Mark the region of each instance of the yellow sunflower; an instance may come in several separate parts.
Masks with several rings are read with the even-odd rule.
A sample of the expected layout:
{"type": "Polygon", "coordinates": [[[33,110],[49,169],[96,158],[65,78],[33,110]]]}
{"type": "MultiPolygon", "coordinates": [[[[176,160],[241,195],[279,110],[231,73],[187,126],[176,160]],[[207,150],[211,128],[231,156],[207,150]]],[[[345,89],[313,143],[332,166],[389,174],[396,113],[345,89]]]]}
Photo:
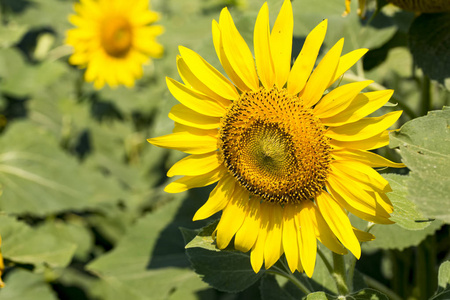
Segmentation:
{"type": "Polygon", "coordinates": [[[86,82],[94,82],[95,88],[100,89],[107,83],[110,87],[115,87],[121,84],[131,88],[134,84],[134,80],[143,76],[142,64],[149,62],[149,57],[160,57],[163,52],[162,46],[156,42],[156,37],[164,31],[161,25],[148,26],[160,19],[157,13],[149,10],[149,0],[82,0],[73,6],[78,15],[71,15],[69,21],[78,28],[68,30],[66,44],[73,46],[74,51],[69,60],[71,64],[86,68],[85,78],[86,82]]]}
{"type": "Polygon", "coordinates": [[[182,151],[190,155],[173,165],[168,172],[169,177],[183,175],[165,188],[165,192],[176,193],[217,183],[208,200],[195,214],[194,220],[205,219],[222,210],[222,215],[215,232],[217,247],[224,250],[234,237],[234,248],[244,252],[250,251],[251,265],[256,273],[264,265],[266,269],[271,267],[284,252],[291,271],[305,271],[308,276],[312,276],[316,260],[317,240],[336,253],[345,254],[347,248],[359,259],[361,252],[359,241],[371,239],[371,235],[353,228],[347,216],[348,212],[372,222],[386,224],[394,223],[389,220],[393,207],[385,193],[391,190],[388,183],[373,167],[402,167],[402,164],[392,162],[369,151],[387,145],[389,141],[387,129],[401,116],[400,110],[378,117],[365,117],[379,108],[388,101],[393,92],[388,90],[364,93],[359,93],[373,81],[346,84],[323,94],[338,78],[366,53],[367,49],[360,49],[341,56],[343,39],[339,40],[313,69],[327,29],[327,20],[323,21],[308,35],[301,51],[291,69],[291,55],[293,31],[293,16],[290,0],[285,0],[272,30],[269,27],[269,15],[267,3],[262,6],[257,18],[254,31],[254,56],[237,29],[227,8],[222,9],[219,22],[213,21],[212,28],[214,46],[228,79],[192,50],[182,47],[177,62],[178,70],[184,84],[167,77],[168,88],[180,104],[173,106],[169,116],[175,123],[174,133],[147,140],[154,145],[182,151]]]}

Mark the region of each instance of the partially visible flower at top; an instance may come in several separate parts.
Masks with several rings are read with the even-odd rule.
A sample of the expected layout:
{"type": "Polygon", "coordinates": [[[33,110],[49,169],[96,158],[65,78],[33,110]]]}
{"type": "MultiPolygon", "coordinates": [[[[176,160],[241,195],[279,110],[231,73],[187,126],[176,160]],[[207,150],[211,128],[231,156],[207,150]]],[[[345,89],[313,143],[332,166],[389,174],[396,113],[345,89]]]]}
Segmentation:
{"type": "Polygon", "coordinates": [[[244,252],[251,251],[250,259],[253,270],[257,273],[264,263],[266,269],[271,267],[284,253],[291,271],[305,271],[308,276],[312,276],[316,260],[317,240],[334,252],[345,255],[348,248],[358,259],[361,254],[360,242],[374,239],[372,235],[354,228],[349,221],[348,212],[373,223],[391,224],[390,216],[393,206],[385,193],[391,191],[389,184],[373,167],[405,167],[369,151],[387,145],[389,141],[388,129],[401,116],[400,110],[377,117],[365,117],[384,105],[393,94],[393,90],[359,93],[373,81],[351,83],[331,89],[331,85],[337,80],[366,53],[368,49],[359,49],[341,56],[344,42],[342,38],[327,52],[314,70],[316,60],[327,30],[327,19],[320,23],[306,38],[302,50],[291,67],[293,16],[291,1],[285,0],[271,32],[269,25],[269,12],[267,2],[263,5],[257,17],[253,36],[254,56],[237,29],[227,8],[222,9],[219,22],[213,21],[212,28],[214,46],[228,79],[196,53],[188,48],[180,47],[177,61],[178,71],[184,84],[167,77],[167,84],[171,93],[180,103],[172,108],[169,117],[176,123],[172,134],[149,139],[153,145],[182,151],[191,154],[174,164],[168,172],[169,177],[183,175],[165,188],[165,192],[176,193],[217,183],[208,200],[195,214],[194,220],[204,219],[223,211],[215,232],[217,248],[225,249],[234,238],[234,248],[244,252]]]}
{"type": "MultiPolygon", "coordinates": [[[[427,13],[437,13],[450,11],[450,0],[386,0],[389,2],[403,9],[416,12],[427,13]]],[[[367,0],[358,0],[359,4],[359,7],[357,12],[360,17],[364,17],[365,13],[366,5],[367,0]]],[[[349,14],[351,10],[350,6],[351,4],[351,0],[345,0],[345,6],[346,8],[343,17],[349,14]]]]}
{"type": "Polygon", "coordinates": [[[150,61],[150,57],[160,58],[164,48],[156,41],[156,37],[163,33],[163,27],[159,25],[150,25],[158,20],[159,16],[156,12],[149,10],[149,0],[82,0],[74,5],[75,15],[71,15],[69,19],[71,23],[77,27],[67,31],[66,43],[72,46],[74,50],[68,61],[72,64],[87,69],[85,73],[85,81],[94,83],[95,88],[99,89],[107,84],[113,88],[121,84],[132,88],[136,79],[142,77],[143,71],[142,65],[150,61]]]}

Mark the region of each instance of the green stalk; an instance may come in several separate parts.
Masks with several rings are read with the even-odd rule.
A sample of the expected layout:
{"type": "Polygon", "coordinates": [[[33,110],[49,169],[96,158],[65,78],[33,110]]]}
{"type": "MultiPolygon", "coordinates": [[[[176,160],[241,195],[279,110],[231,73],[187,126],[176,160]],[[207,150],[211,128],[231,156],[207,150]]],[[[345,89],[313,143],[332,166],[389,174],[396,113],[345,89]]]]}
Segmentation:
{"type": "Polygon", "coordinates": [[[348,288],[350,292],[353,292],[353,284],[354,274],[357,258],[354,256],[352,254],[347,275],[348,288]]]}
{"type": "Polygon", "coordinates": [[[387,287],[383,284],[379,282],[371,277],[366,275],[363,275],[364,281],[367,283],[368,287],[373,288],[387,295],[390,300],[401,300],[403,299],[399,296],[393,291],[387,287]]]}
{"type": "Polygon", "coordinates": [[[265,272],[267,273],[282,276],[290,281],[296,286],[306,295],[310,294],[311,292],[308,288],[293,275],[290,271],[291,270],[284,270],[278,267],[274,266],[269,270],[265,272]]]}
{"type": "Polygon", "coordinates": [[[431,86],[430,79],[426,76],[424,74],[423,78],[421,94],[421,115],[426,115],[431,108],[432,107],[431,98],[431,92],[430,88],[431,86]]]}
{"type": "Polygon", "coordinates": [[[344,256],[336,253],[332,252],[333,256],[333,262],[334,270],[332,274],[333,279],[334,278],[339,294],[344,296],[348,294],[349,292],[347,281],[347,278],[345,266],[344,256]]]}
{"type": "Polygon", "coordinates": [[[332,275],[334,271],[333,268],[328,260],[325,256],[321,249],[318,246],[317,252],[321,258],[325,265],[327,269],[330,274],[331,275],[332,275]]]}

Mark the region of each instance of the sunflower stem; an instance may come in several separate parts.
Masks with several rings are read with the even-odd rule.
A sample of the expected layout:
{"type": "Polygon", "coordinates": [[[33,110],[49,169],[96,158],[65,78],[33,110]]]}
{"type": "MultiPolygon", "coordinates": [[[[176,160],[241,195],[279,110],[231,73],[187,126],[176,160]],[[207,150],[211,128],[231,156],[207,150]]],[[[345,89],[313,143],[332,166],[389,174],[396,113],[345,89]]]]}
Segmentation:
{"type": "Polygon", "coordinates": [[[349,266],[348,274],[347,278],[348,282],[348,290],[351,292],[353,292],[353,281],[355,269],[356,263],[357,260],[355,256],[351,256],[349,266]]]}
{"type": "Polygon", "coordinates": [[[334,270],[330,263],[323,252],[322,251],[318,246],[317,252],[321,258],[325,265],[327,269],[331,276],[332,273],[333,275],[334,270]]]}
{"type": "Polygon", "coordinates": [[[332,276],[335,281],[339,294],[344,296],[348,294],[349,290],[347,282],[347,277],[345,265],[344,256],[333,252],[333,265],[334,269],[332,275],[332,276]]]}
{"type": "Polygon", "coordinates": [[[281,276],[285,278],[290,281],[296,286],[306,295],[310,294],[312,291],[307,288],[303,283],[298,280],[292,272],[288,269],[282,269],[278,267],[272,267],[270,270],[266,271],[267,273],[281,276]]]}
{"type": "Polygon", "coordinates": [[[389,299],[394,300],[401,300],[403,299],[399,296],[393,291],[387,287],[383,284],[379,282],[371,277],[366,275],[363,275],[364,281],[367,283],[368,287],[373,288],[383,293],[388,296],[389,299]]]}
{"type": "Polygon", "coordinates": [[[426,76],[424,74],[423,79],[422,85],[421,102],[421,115],[426,115],[431,108],[432,107],[431,100],[431,93],[430,86],[431,88],[430,79],[426,76]]]}

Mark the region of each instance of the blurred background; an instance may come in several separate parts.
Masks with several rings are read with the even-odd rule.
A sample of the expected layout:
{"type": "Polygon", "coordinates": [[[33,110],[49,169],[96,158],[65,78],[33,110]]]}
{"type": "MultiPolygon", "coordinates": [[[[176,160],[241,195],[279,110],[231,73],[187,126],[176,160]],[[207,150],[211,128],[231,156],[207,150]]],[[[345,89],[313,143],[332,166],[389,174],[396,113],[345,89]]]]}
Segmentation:
{"type": "MultiPolygon", "coordinates": [[[[73,27],[67,20],[73,12],[73,0],[0,0],[0,221],[1,249],[5,263],[3,278],[5,286],[0,292],[0,299],[34,300],[75,299],[117,300],[121,299],[289,299],[289,287],[278,281],[280,291],[277,297],[271,294],[272,279],[259,278],[245,291],[237,293],[220,292],[210,287],[193,270],[184,249],[190,231],[184,231],[185,241],[179,228],[198,229],[216,218],[198,222],[191,221],[194,213],[206,200],[211,188],[197,189],[179,194],[168,194],[162,191],[168,180],[165,173],[172,164],[183,157],[182,153],[150,146],[145,139],[170,133],[174,123],[166,116],[176,102],[165,86],[165,76],[180,80],[176,67],[178,44],[193,49],[219,70],[223,71],[215,53],[211,33],[211,21],[218,18],[222,7],[228,6],[239,30],[248,43],[252,45],[254,23],[263,0],[151,0],[151,9],[160,13],[165,32],[157,39],[165,48],[163,57],[144,67],[144,75],[131,90],[124,87],[96,90],[82,79],[85,71],[67,63],[72,48],[64,45],[65,31],[73,27]]],[[[450,104],[449,57],[449,30],[432,37],[438,46],[433,56],[427,52],[413,28],[424,28],[428,18],[387,5],[374,17],[375,1],[368,4],[366,18],[362,19],[356,14],[358,1],[353,1],[351,14],[343,18],[345,0],[293,0],[294,34],[293,59],[298,54],[306,36],[322,19],[329,19],[328,31],[320,57],[343,36],[345,40],[343,54],[358,48],[369,48],[367,55],[344,76],[342,84],[366,78],[377,82],[370,89],[396,89],[390,105],[382,108],[377,115],[401,108],[404,112],[396,128],[408,121],[450,104]]],[[[449,258],[449,228],[440,221],[418,224],[412,231],[398,225],[374,227],[373,233],[378,238],[363,247],[364,252],[356,268],[395,291],[402,298],[424,299],[436,290],[438,262],[449,258]],[[433,281],[428,286],[416,288],[425,280],[433,281]],[[410,276],[411,270],[422,270],[420,274],[410,276]],[[422,257],[423,265],[417,265],[418,257],[422,257]],[[413,287],[421,290],[419,297],[413,287]]],[[[333,282],[316,269],[314,280],[326,290],[333,290],[333,282]]],[[[283,0],[268,0],[272,25],[283,0]]],[[[392,179],[396,197],[404,197],[406,192],[400,179],[392,179]]],[[[384,149],[379,153],[398,162],[401,158],[393,150],[384,149]]],[[[444,20],[450,20],[447,14],[438,15],[444,20]]]]}

